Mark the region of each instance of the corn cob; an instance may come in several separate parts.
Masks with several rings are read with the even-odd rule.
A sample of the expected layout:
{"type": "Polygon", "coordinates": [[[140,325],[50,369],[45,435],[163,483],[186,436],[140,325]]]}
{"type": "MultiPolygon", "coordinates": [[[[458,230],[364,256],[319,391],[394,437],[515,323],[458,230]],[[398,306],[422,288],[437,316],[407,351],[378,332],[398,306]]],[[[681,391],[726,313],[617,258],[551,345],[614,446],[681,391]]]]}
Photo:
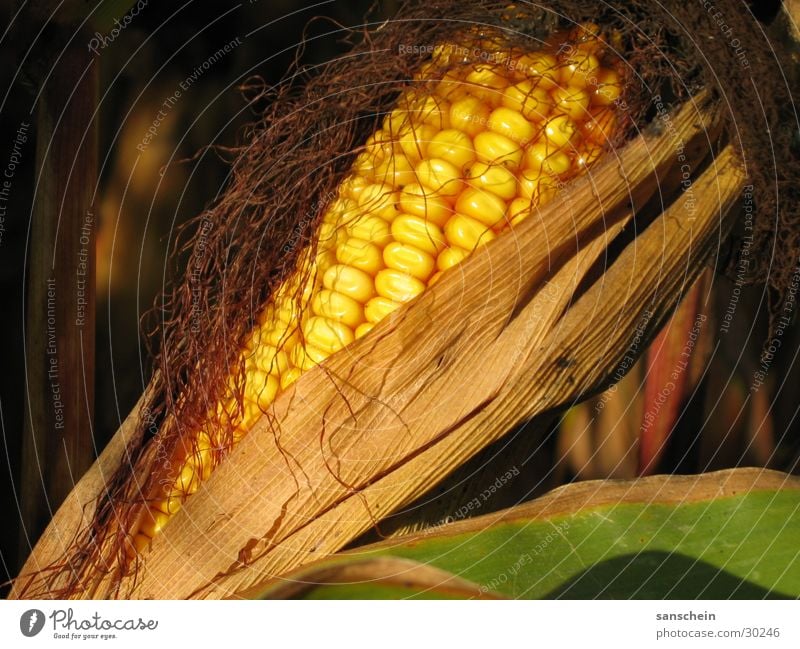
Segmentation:
{"type": "Polygon", "coordinates": [[[148,506],[131,533],[131,551],[141,551],[212,471],[222,435],[214,427],[230,427],[234,443],[243,437],[273,400],[308,370],[369,331],[384,318],[415,297],[470,254],[553,199],[562,183],[586,170],[619,131],[616,103],[623,93],[624,82],[603,46],[597,25],[579,25],[568,37],[568,48],[549,46],[539,51],[521,52],[503,46],[498,36],[470,35],[461,43],[441,44],[414,79],[419,83],[405,92],[379,129],[368,140],[323,216],[315,249],[307,253],[298,272],[275,292],[241,350],[245,381],[242,408],[238,409],[233,385],[209,417],[210,424],[180,445],[173,472],[148,499],[148,506]]]}

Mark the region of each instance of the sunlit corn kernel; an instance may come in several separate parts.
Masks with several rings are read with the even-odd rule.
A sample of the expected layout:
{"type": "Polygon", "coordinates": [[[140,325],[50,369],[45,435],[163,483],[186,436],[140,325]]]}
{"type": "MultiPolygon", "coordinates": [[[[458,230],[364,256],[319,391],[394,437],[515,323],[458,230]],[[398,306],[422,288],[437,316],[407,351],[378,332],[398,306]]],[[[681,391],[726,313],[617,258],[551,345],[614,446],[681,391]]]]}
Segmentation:
{"type": "Polygon", "coordinates": [[[424,291],[425,285],[421,280],[406,273],[392,268],[388,268],[379,272],[375,279],[376,290],[380,296],[385,297],[394,301],[403,303],[412,299],[424,291]]]}
{"type": "Polygon", "coordinates": [[[290,357],[294,366],[302,372],[307,371],[311,369],[326,359],[330,355],[327,351],[322,350],[307,342],[304,344],[298,344],[293,347],[290,353],[290,357]]]}
{"type": "Polygon", "coordinates": [[[413,101],[407,108],[409,114],[414,122],[428,124],[432,126],[438,130],[450,127],[449,110],[450,112],[450,104],[447,100],[440,96],[426,94],[426,95],[413,101]]]}
{"type": "Polygon", "coordinates": [[[398,141],[405,155],[411,164],[415,164],[425,156],[427,148],[431,140],[440,130],[428,124],[410,124],[402,128],[398,136],[398,141]]]}
{"type": "Polygon", "coordinates": [[[587,119],[590,100],[590,96],[588,91],[582,88],[572,87],[557,87],[552,92],[555,111],[569,117],[575,121],[581,121],[587,119]]]}
{"type": "Polygon", "coordinates": [[[559,71],[559,79],[561,87],[573,87],[586,88],[596,84],[600,69],[600,64],[596,56],[588,50],[575,50],[563,62],[559,71]]]}
{"type": "Polygon", "coordinates": [[[365,316],[368,322],[374,325],[399,308],[403,304],[382,296],[378,296],[368,301],[365,307],[365,316]]]}
{"type": "Polygon", "coordinates": [[[519,144],[500,134],[486,131],[478,134],[474,139],[474,144],[476,153],[479,160],[487,163],[504,164],[512,168],[517,168],[522,160],[523,150],[519,144]]]}
{"type": "Polygon", "coordinates": [[[348,265],[338,264],[327,270],[323,277],[323,284],[325,288],[341,293],[349,297],[362,304],[366,303],[374,294],[374,290],[373,281],[371,276],[358,269],[348,265]]]}
{"type": "Polygon", "coordinates": [[[356,329],[354,333],[356,340],[366,335],[375,325],[371,322],[362,322],[356,329]]]}
{"type": "Polygon", "coordinates": [[[619,74],[615,70],[604,68],[599,71],[597,78],[597,86],[594,91],[592,96],[592,100],[594,104],[606,106],[611,105],[621,97],[623,90],[623,84],[619,74]]]}
{"type": "Polygon", "coordinates": [[[558,85],[558,63],[555,56],[545,52],[531,52],[519,56],[515,62],[515,68],[521,72],[524,76],[531,78],[533,85],[542,89],[548,90],[558,85]]]}
{"type": "Polygon", "coordinates": [[[616,115],[612,107],[602,106],[591,108],[587,118],[583,125],[582,130],[584,137],[588,142],[604,147],[610,144],[618,128],[618,123],[616,115]]]}
{"type": "Polygon", "coordinates": [[[396,240],[416,247],[432,255],[437,254],[445,245],[445,239],[441,228],[434,223],[413,215],[401,214],[392,222],[391,232],[396,240]]]}
{"type": "Polygon", "coordinates": [[[374,171],[385,159],[381,156],[373,153],[363,152],[357,156],[352,165],[352,170],[357,174],[371,180],[374,176],[374,171]]]}
{"type": "Polygon", "coordinates": [[[419,279],[425,280],[430,276],[434,269],[435,261],[432,255],[414,246],[398,242],[392,242],[386,246],[383,252],[383,256],[387,267],[409,274],[419,279]]]}
{"type": "Polygon", "coordinates": [[[302,372],[297,366],[291,368],[280,377],[280,386],[281,390],[285,390],[297,380],[301,376],[302,372]]]}
{"type": "Polygon", "coordinates": [[[365,146],[365,151],[370,154],[375,155],[383,159],[393,155],[395,142],[390,133],[380,128],[366,139],[365,146]]]}
{"type": "Polygon", "coordinates": [[[257,405],[260,410],[265,411],[274,401],[280,388],[279,378],[272,374],[268,374],[265,381],[259,388],[257,394],[257,405]]]}
{"type": "MultiPolygon", "coordinates": [[[[431,158],[422,161],[416,166],[415,171],[420,184],[428,188],[435,194],[439,196],[450,197],[456,196],[463,188],[460,168],[448,161],[441,158],[431,158]]],[[[405,210],[413,214],[410,210],[405,210]]]]}
{"type": "Polygon", "coordinates": [[[360,193],[369,183],[368,179],[364,177],[355,175],[351,175],[347,180],[345,180],[339,190],[340,195],[344,198],[348,198],[354,201],[357,200],[360,193]]]}
{"type": "Polygon", "coordinates": [[[486,102],[474,96],[468,96],[455,102],[451,105],[450,116],[450,121],[451,127],[461,131],[473,137],[486,129],[488,118],[490,113],[490,109],[486,102]]]}
{"type": "Polygon", "coordinates": [[[444,271],[458,264],[466,258],[470,254],[467,250],[454,246],[450,246],[441,251],[437,257],[436,264],[439,271],[444,271]]]}
{"type": "Polygon", "coordinates": [[[354,340],[353,330],[348,326],[342,322],[319,316],[315,316],[310,318],[303,328],[304,339],[313,346],[325,352],[334,353],[354,340]]]}
{"type": "Polygon", "coordinates": [[[438,132],[433,138],[429,144],[428,149],[428,155],[432,158],[442,159],[452,164],[459,169],[475,160],[475,153],[472,139],[465,133],[456,129],[449,129],[438,132]]]}
{"type": "Polygon", "coordinates": [[[473,69],[466,77],[465,81],[469,84],[468,88],[471,94],[477,98],[491,105],[498,105],[502,98],[502,91],[509,83],[507,76],[501,73],[500,67],[496,65],[486,64],[478,64],[473,69]]]}
{"type": "Polygon", "coordinates": [[[509,222],[513,226],[515,226],[530,216],[532,209],[530,198],[521,197],[517,197],[509,204],[507,212],[509,222]]]}
{"type": "Polygon", "coordinates": [[[455,214],[448,222],[445,227],[445,235],[449,245],[459,247],[471,252],[478,246],[487,243],[497,237],[492,230],[483,223],[466,215],[460,214],[455,214]]]}
{"type": "Polygon", "coordinates": [[[278,348],[282,348],[287,347],[297,341],[299,337],[299,330],[296,325],[292,325],[288,321],[278,320],[275,324],[276,326],[269,328],[262,332],[261,342],[278,348]]]}
{"type": "Polygon", "coordinates": [[[380,248],[366,240],[353,237],[348,237],[336,247],[336,258],[342,264],[352,266],[371,275],[376,274],[383,266],[382,253],[380,248]]]}
{"type": "Polygon", "coordinates": [[[396,206],[398,197],[392,186],[384,183],[375,183],[366,187],[361,193],[358,200],[358,205],[361,209],[361,214],[368,214],[378,216],[389,221],[397,214],[396,206]]]}
{"type": "Polygon", "coordinates": [[[551,94],[544,88],[536,87],[527,79],[505,89],[502,102],[505,107],[520,113],[528,120],[537,124],[543,121],[551,113],[553,106],[553,100],[551,94]]]}
{"type": "Polygon", "coordinates": [[[456,203],[455,208],[456,212],[472,218],[487,226],[491,227],[503,220],[505,214],[506,202],[494,194],[490,192],[471,187],[464,191],[459,197],[456,203]]]}
{"type": "Polygon", "coordinates": [[[267,344],[259,346],[256,350],[255,355],[255,360],[259,369],[266,372],[280,373],[288,370],[288,357],[284,351],[275,346],[267,344]]]}
{"type": "Polygon", "coordinates": [[[399,187],[416,181],[416,176],[413,166],[404,154],[397,152],[385,160],[375,170],[374,174],[376,182],[386,183],[394,187],[399,187]]]}
{"type": "Polygon", "coordinates": [[[520,196],[529,201],[532,207],[541,207],[549,202],[556,196],[558,189],[557,181],[553,177],[535,170],[525,170],[520,174],[519,183],[520,196]]]}
{"type": "Polygon", "coordinates": [[[414,215],[437,224],[444,224],[452,213],[450,204],[444,197],[437,195],[432,188],[427,188],[416,182],[405,187],[401,193],[399,206],[402,212],[414,215]]]}
{"type": "Polygon", "coordinates": [[[390,241],[390,229],[387,220],[376,215],[370,214],[364,214],[352,220],[345,226],[347,234],[351,237],[369,241],[381,247],[390,241]]]}
{"type": "Polygon", "coordinates": [[[602,29],[597,23],[591,22],[583,22],[576,25],[569,31],[568,36],[569,40],[578,46],[580,45],[593,43],[602,35],[602,29]]]}
{"type": "Polygon", "coordinates": [[[176,513],[181,509],[182,503],[180,497],[170,494],[165,498],[150,505],[150,509],[157,510],[168,515],[172,515],[176,513]]]}
{"type": "Polygon", "coordinates": [[[332,291],[328,289],[323,289],[314,296],[312,303],[313,312],[317,315],[343,323],[349,327],[354,328],[364,320],[362,305],[351,298],[337,291],[332,291]]]}
{"type": "Polygon", "coordinates": [[[525,153],[523,166],[527,169],[534,171],[539,170],[544,173],[555,175],[561,175],[567,173],[571,168],[571,162],[570,158],[564,150],[548,146],[548,141],[536,143],[527,149],[525,153]]]}
{"type": "Polygon", "coordinates": [[[573,164],[579,174],[585,171],[602,156],[605,151],[603,147],[587,142],[577,150],[573,164]]]}
{"type": "Polygon", "coordinates": [[[529,120],[524,117],[522,113],[507,107],[499,107],[492,111],[489,117],[488,125],[489,130],[504,136],[513,141],[525,146],[535,134],[535,129],[529,120]]]}
{"type": "Polygon", "coordinates": [[[401,131],[409,124],[410,119],[406,111],[401,108],[396,108],[385,115],[382,125],[382,129],[388,133],[392,139],[396,140],[401,131]]]}
{"type": "Polygon", "coordinates": [[[577,127],[574,121],[568,115],[558,115],[546,121],[545,128],[545,136],[550,145],[557,149],[567,146],[571,142],[577,131],[577,127]]]}
{"type": "Polygon", "coordinates": [[[512,199],[516,195],[517,189],[517,183],[516,178],[512,172],[505,166],[501,164],[489,164],[482,162],[476,162],[469,169],[467,181],[471,186],[484,191],[488,191],[501,198],[508,200],[512,199]]]}
{"type": "MultiPolygon", "coordinates": [[[[200,484],[200,477],[196,474],[195,465],[191,462],[187,462],[183,466],[174,483],[174,488],[180,493],[186,495],[190,495],[196,492],[200,484]]],[[[148,533],[148,529],[142,529],[143,533],[148,533]]],[[[166,523],[166,516],[163,516],[163,522],[166,523]]],[[[158,521],[162,520],[160,516],[158,521]]]]}

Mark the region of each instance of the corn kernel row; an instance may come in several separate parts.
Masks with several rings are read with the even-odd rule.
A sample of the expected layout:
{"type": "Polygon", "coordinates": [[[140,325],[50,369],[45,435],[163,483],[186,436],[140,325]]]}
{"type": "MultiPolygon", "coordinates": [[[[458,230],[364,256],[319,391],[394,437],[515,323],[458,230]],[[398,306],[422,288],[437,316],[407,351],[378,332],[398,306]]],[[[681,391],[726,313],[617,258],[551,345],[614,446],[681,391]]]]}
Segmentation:
{"type": "Polygon", "coordinates": [[[234,443],[247,432],[280,391],[290,386],[301,374],[364,335],[403,304],[419,295],[448,269],[553,198],[563,182],[583,172],[602,152],[618,129],[614,104],[623,93],[623,82],[614,66],[608,63],[596,25],[585,25],[573,31],[568,48],[519,53],[502,47],[496,36],[471,37],[470,47],[442,44],[416,77],[417,85],[405,92],[377,132],[370,136],[322,220],[316,251],[307,255],[297,276],[284,284],[261,314],[242,352],[245,371],[243,411],[238,415],[233,395],[219,404],[207,428],[196,435],[193,448],[171,485],[152,503],[134,538],[134,547],[140,551],[209,475],[214,463],[212,450],[218,442],[213,424],[232,427],[234,443]],[[465,52],[476,51],[476,44],[492,55],[476,61],[465,52]]]}

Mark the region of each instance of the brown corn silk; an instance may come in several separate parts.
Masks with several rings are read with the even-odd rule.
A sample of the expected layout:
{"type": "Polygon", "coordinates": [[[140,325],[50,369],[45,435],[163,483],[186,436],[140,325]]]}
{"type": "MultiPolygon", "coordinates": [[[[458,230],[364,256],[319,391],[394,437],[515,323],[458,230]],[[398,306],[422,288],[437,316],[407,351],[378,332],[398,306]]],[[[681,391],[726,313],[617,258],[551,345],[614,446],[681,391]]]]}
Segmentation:
{"type": "MultiPolygon", "coordinates": [[[[666,104],[683,102],[702,86],[715,91],[729,111],[726,134],[743,148],[758,201],[754,251],[769,250],[776,239],[780,244],[777,260],[759,256],[760,279],[772,285],[779,299],[788,287],[792,268],[787,261],[797,249],[795,214],[780,208],[797,205],[797,163],[789,156],[790,135],[774,134],[779,158],[795,162],[778,170],[765,152],[762,131],[752,115],[755,102],[741,78],[741,62],[722,39],[703,41],[698,52],[696,33],[716,34],[719,27],[704,9],[669,1],[658,6],[637,1],[620,7],[585,1],[557,1],[541,6],[469,1],[407,3],[393,20],[350,32],[353,52],[310,73],[297,65],[284,82],[271,89],[252,81],[247,87],[254,106],[265,106],[261,119],[249,129],[233,165],[230,184],[219,200],[182,230],[175,244],[175,259],[187,259],[186,274],[167,290],[154,309],[152,331],[156,371],[146,398],[139,433],[128,449],[127,458],[100,497],[92,525],[76,542],[64,562],[44,570],[25,593],[58,596],[89,590],[103,573],[120,575],[137,569],[130,536],[147,514],[146,503],[159,497],[159,483],[177,459],[192,453],[206,453],[213,465],[221,460],[234,441],[235,421],[245,414],[245,357],[240,353],[271,296],[293,276],[305,257],[317,253],[317,235],[324,215],[369,135],[374,133],[438,44],[463,41],[466,33],[501,38],[505,51],[541,50],[552,35],[565,33],[579,23],[597,22],[603,26],[608,51],[622,56],[621,72],[635,81],[619,114],[637,125],[655,116],[654,95],[666,104]],[[212,427],[217,432],[214,443],[198,449],[196,432],[212,427]],[[772,261],[773,274],[765,273],[772,261]]],[[[774,80],[770,95],[758,95],[767,123],[776,124],[792,104],[790,88],[775,70],[774,52],[763,45],[759,28],[742,3],[729,0],[716,4],[748,45],[749,77],[774,80]]],[[[611,145],[621,144],[624,134],[620,130],[611,145]]],[[[298,291],[297,308],[305,306],[298,291]]],[[[558,48],[557,37],[549,45],[558,48]]]]}

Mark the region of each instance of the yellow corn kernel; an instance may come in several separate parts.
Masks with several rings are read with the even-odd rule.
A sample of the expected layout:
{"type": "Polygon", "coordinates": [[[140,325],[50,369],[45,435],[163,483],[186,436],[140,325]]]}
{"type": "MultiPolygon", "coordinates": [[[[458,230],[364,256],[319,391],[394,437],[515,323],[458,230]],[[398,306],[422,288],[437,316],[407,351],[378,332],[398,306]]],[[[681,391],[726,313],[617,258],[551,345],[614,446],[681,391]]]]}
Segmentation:
{"type": "Polygon", "coordinates": [[[436,263],[439,271],[444,271],[458,264],[469,255],[468,251],[455,246],[447,247],[438,255],[436,263]]]}
{"type": "Polygon", "coordinates": [[[489,130],[504,136],[513,141],[525,146],[534,135],[535,129],[529,120],[524,117],[522,113],[507,107],[499,107],[492,111],[489,117],[488,124],[489,130]]]}
{"type": "Polygon", "coordinates": [[[324,352],[334,353],[354,340],[354,334],[352,329],[342,322],[319,316],[314,316],[307,321],[303,328],[304,337],[307,342],[324,352]]]}
{"type": "Polygon", "coordinates": [[[546,89],[534,86],[531,81],[525,80],[506,88],[502,101],[503,106],[520,113],[528,120],[535,123],[540,123],[549,115],[553,107],[553,101],[551,95],[546,89]]]}
{"type": "Polygon", "coordinates": [[[369,183],[367,178],[357,175],[353,175],[343,182],[339,190],[341,196],[353,201],[357,200],[360,193],[369,183]]]}
{"type": "Polygon", "coordinates": [[[255,356],[255,361],[258,368],[263,371],[279,374],[288,369],[288,358],[286,352],[272,345],[261,345],[256,349],[255,356]]]}
{"type": "Polygon", "coordinates": [[[291,368],[280,377],[280,386],[281,390],[285,390],[291,385],[300,377],[302,373],[301,369],[295,366],[291,368]]]}
{"type": "Polygon", "coordinates": [[[545,141],[534,144],[526,150],[524,158],[524,167],[533,171],[538,171],[554,175],[559,175],[567,173],[571,167],[571,161],[569,156],[562,150],[556,150],[545,141]]]}
{"type": "Polygon", "coordinates": [[[308,371],[327,358],[331,354],[326,351],[322,350],[307,342],[304,344],[296,344],[290,352],[290,358],[294,366],[302,372],[308,371]]]}
{"type": "Polygon", "coordinates": [[[608,107],[598,107],[590,109],[588,117],[583,125],[582,132],[586,140],[591,143],[599,146],[604,147],[611,143],[612,138],[618,129],[618,122],[614,110],[608,107]]]}
{"type": "Polygon", "coordinates": [[[368,241],[354,237],[348,237],[336,247],[336,258],[342,264],[354,267],[367,273],[373,275],[383,268],[383,263],[381,249],[368,241]]]}
{"type": "Polygon", "coordinates": [[[555,111],[565,115],[576,121],[581,121],[587,119],[588,115],[588,109],[590,102],[590,94],[586,89],[574,87],[559,87],[552,91],[555,111]]]}
{"type": "Polygon", "coordinates": [[[573,162],[573,165],[579,173],[583,172],[597,160],[601,157],[604,152],[604,147],[588,142],[580,147],[573,162]]]}
{"type": "Polygon", "coordinates": [[[600,72],[600,64],[598,59],[591,51],[585,50],[577,50],[562,63],[559,71],[560,87],[573,87],[586,88],[596,83],[600,72]]]}
{"type": "Polygon", "coordinates": [[[502,98],[502,89],[508,85],[508,78],[502,74],[496,65],[480,64],[474,67],[467,75],[465,80],[468,85],[469,92],[477,98],[492,105],[498,105],[502,98]]]}
{"type": "Polygon", "coordinates": [[[424,187],[418,183],[414,183],[405,187],[401,193],[399,204],[402,212],[414,215],[437,224],[444,224],[452,213],[450,205],[445,198],[436,194],[432,189],[424,187]]]}
{"type": "Polygon", "coordinates": [[[508,218],[511,225],[515,226],[527,218],[531,213],[531,202],[529,198],[519,197],[511,201],[508,208],[508,218]]]}
{"type": "Polygon", "coordinates": [[[386,266],[409,274],[421,280],[425,280],[430,276],[434,269],[435,261],[432,255],[411,245],[406,244],[399,242],[392,242],[385,247],[383,254],[386,266]]]}
{"type": "Polygon", "coordinates": [[[265,377],[264,382],[257,386],[257,405],[260,410],[264,411],[272,404],[280,388],[279,380],[274,374],[267,374],[265,377]]]}
{"type": "Polygon", "coordinates": [[[374,174],[376,181],[397,187],[405,185],[416,181],[416,175],[413,167],[405,155],[399,152],[396,152],[385,160],[375,169],[374,174]]]}
{"type": "Polygon", "coordinates": [[[455,214],[448,222],[445,228],[445,235],[449,244],[470,251],[474,250],[477,246],[487,243],[495,238],[495,234],[483,223],[463,214],[455,214]]]}
{"type": "Polygon", "coordinates": [[[615,70],[603,68],[599,72],[597,76],[597,86],[592,95],[592,100],[595,104],[604,106],[611,105],[621,97],[623,89],[623,84],[619,74],[615,70]]]}
{"type": "Polygon", "coordinates": [[[379,295],[397,302],[406,302],[412,299],[424,291],[425,285],[422,281],[404,272],[392,268],[388,268],[379,272],[375,279],[375,286],[379,295]]]}
{"type": "Polygon", "coordinates": [[[398,136],[398,141],[403,151],[410,163],[415,164],[425,156],[427,148],[431,140],[440,130],[428,124],[409,124],[402,128],[398,136]]]}
{"type": "Polygon", "coordinates": [[[547,203],[554,198],[558,190],[558,185],[556,180],[550,176],[534,170],[525,170],[520,176],[519,182],[520,196],[529,201],[530,205],[540,207],[547,203]]]}
{"type": "Polygon", "coordinates": [[[488,163],[500,164],[504,164],[512,168],[518,167],[522,159],[523,151],[519,144],[500,134],[494,132],[489,131],[479,133],[474,139],[474,145],[478,160],[488,163]]]}
{"type": "Polygon", "coordinates": [[[368,241],[381,247],[385,245],[391,240],[389,223],[385,219],[373,214],[364,214],[353,219],[344,226],[348,235],[355,238],[368,241]]]}
{"type": "Polygon", "coordinates": [[[450,123],[452,127],[461,131],[473,137],[485,130],[490,112],[490,109],[486,102],[473,96],[468,96],[455,102],[451,105],[450,116],[450,123]]]}
{"type": "Polygon", "coordinates": [[[505,214],[506,204],[501,198],[490,192],[474,188],[468,188],[459,197],[455,206],[456,212],[470,217],[489,227],[493,226],[502,220],[505,214]]]}
{"type": "MultiPolygon", "coordinates": [[[[415,169],[419,184],[427,188],[435,195],[446,197],[454,197],[462,191],[463,187],[460,168],[441,158],[430,158],[419,163],[415,169]]],[[[412,213],[416,213],[405,208],[403,210],[412,213]]]]}
{"type": "Polygon", "coordinates": [[[577,127],[574,121],[568,115],[558,115],[546,121],[545,128],[545,136],[549,144],[558,149],[565,147],[571,142],[577,131],[577,127]]]}
{"type": "Polygon", "coordinates": [[[427,94],[412,101],[407,108],[408,112],[414,122],[428,124],[439,130],[449,128],[449,113],[450,105],[448,101],[440,96],[427,94]]]}
{"type": "Polygon", "coordinates": [[[299,339],[299,329],[288,322],[284,320],[277,320],[274,327],[270,327],[262,330],[261,343],[279,348],[287,348],[299,339]]]}
{"type": "Polygon", "coordinates": [[[145,535],[147,537],[151,538],[160,532],[167,523],[169,519],[169,515],[158,510],[150,509],[144,514],[144,520],[139,529],[140,533],[145,535]]]}
{"type": "Polygon", "coordinates": [[[508,200],[512,199],[517,193],[517,182],[515,176],[508,168],[503,165],[495,164],[493,165],[482,162],[476,162],[469,168],[469,182],[471,186],[479,190],[488,191],[497,196],[503,199],[508,200]]]}
{"type": "Polygon", "coordinates": [[[397,214],[396,205],[398,198],[396,193],[391,186],[383,183],[374,183],[364,188],[359,197],[358,204],[361,209],[360,214],[366,214],[375,215],[390,221],[397,214]]]}
{"type": "Polygon", "coordinates": [[[364,322],[358,326],[355,331],[355,338],[358,339],[366,335],[375,325],[371,322],[364,322]]]}
{"type": "Polygon", "coordinates": [[[374,290],[373,281],[371,277],[362,271],[354,267],[341,264],[337,264],[328,269],[323,276],[323,283],[324,287],[332,291],[336,291],[349,297],[362,304],[366,303],[374,294],[374,290]]]}
{"type": "Polygon", "coordinates": [[[441,228],[434,223],[413,215],[401,214],[391,224],[391,233],[397,241],[411,245],[432,255],[437,254],[445,245],[445,239],[441,228]]]}
{"type": "Polygon", "coordinates": [[[316,315],[329,319],[341,322],[352,328],[357,327],[364,319],[362,305],[346,295],[338,292],[327,289],[323,289],[314,296],[312,303],[312,309],[316,315]]]}
{"type": "Polygon", "coordinates": [[[557,86],[559,74],[558,69],[558,63],[556,57],[548,53],[542,52],[533,52],[520,55],[515,61],[515,68],[521,72],[524,76],[531,78],[534,85],[545,90],[549,90],[557,86]]]}
{"type": "Polygon", "coordinates": [[[446,129],[436,134],[428,145],[428,155],[433,158],[437,158],[442,159],[452,164],[459,169],[462,169],[476,159],[472,140],[467,134],[462,131],[454,129],[446,129]]]}
{"type": "Polygon", "coordinates": [[[382,320],[403,304],[382,296],[378,296],[369,300],[365,306],[365,316],[368,322],[374,325],[382,320]]]}

